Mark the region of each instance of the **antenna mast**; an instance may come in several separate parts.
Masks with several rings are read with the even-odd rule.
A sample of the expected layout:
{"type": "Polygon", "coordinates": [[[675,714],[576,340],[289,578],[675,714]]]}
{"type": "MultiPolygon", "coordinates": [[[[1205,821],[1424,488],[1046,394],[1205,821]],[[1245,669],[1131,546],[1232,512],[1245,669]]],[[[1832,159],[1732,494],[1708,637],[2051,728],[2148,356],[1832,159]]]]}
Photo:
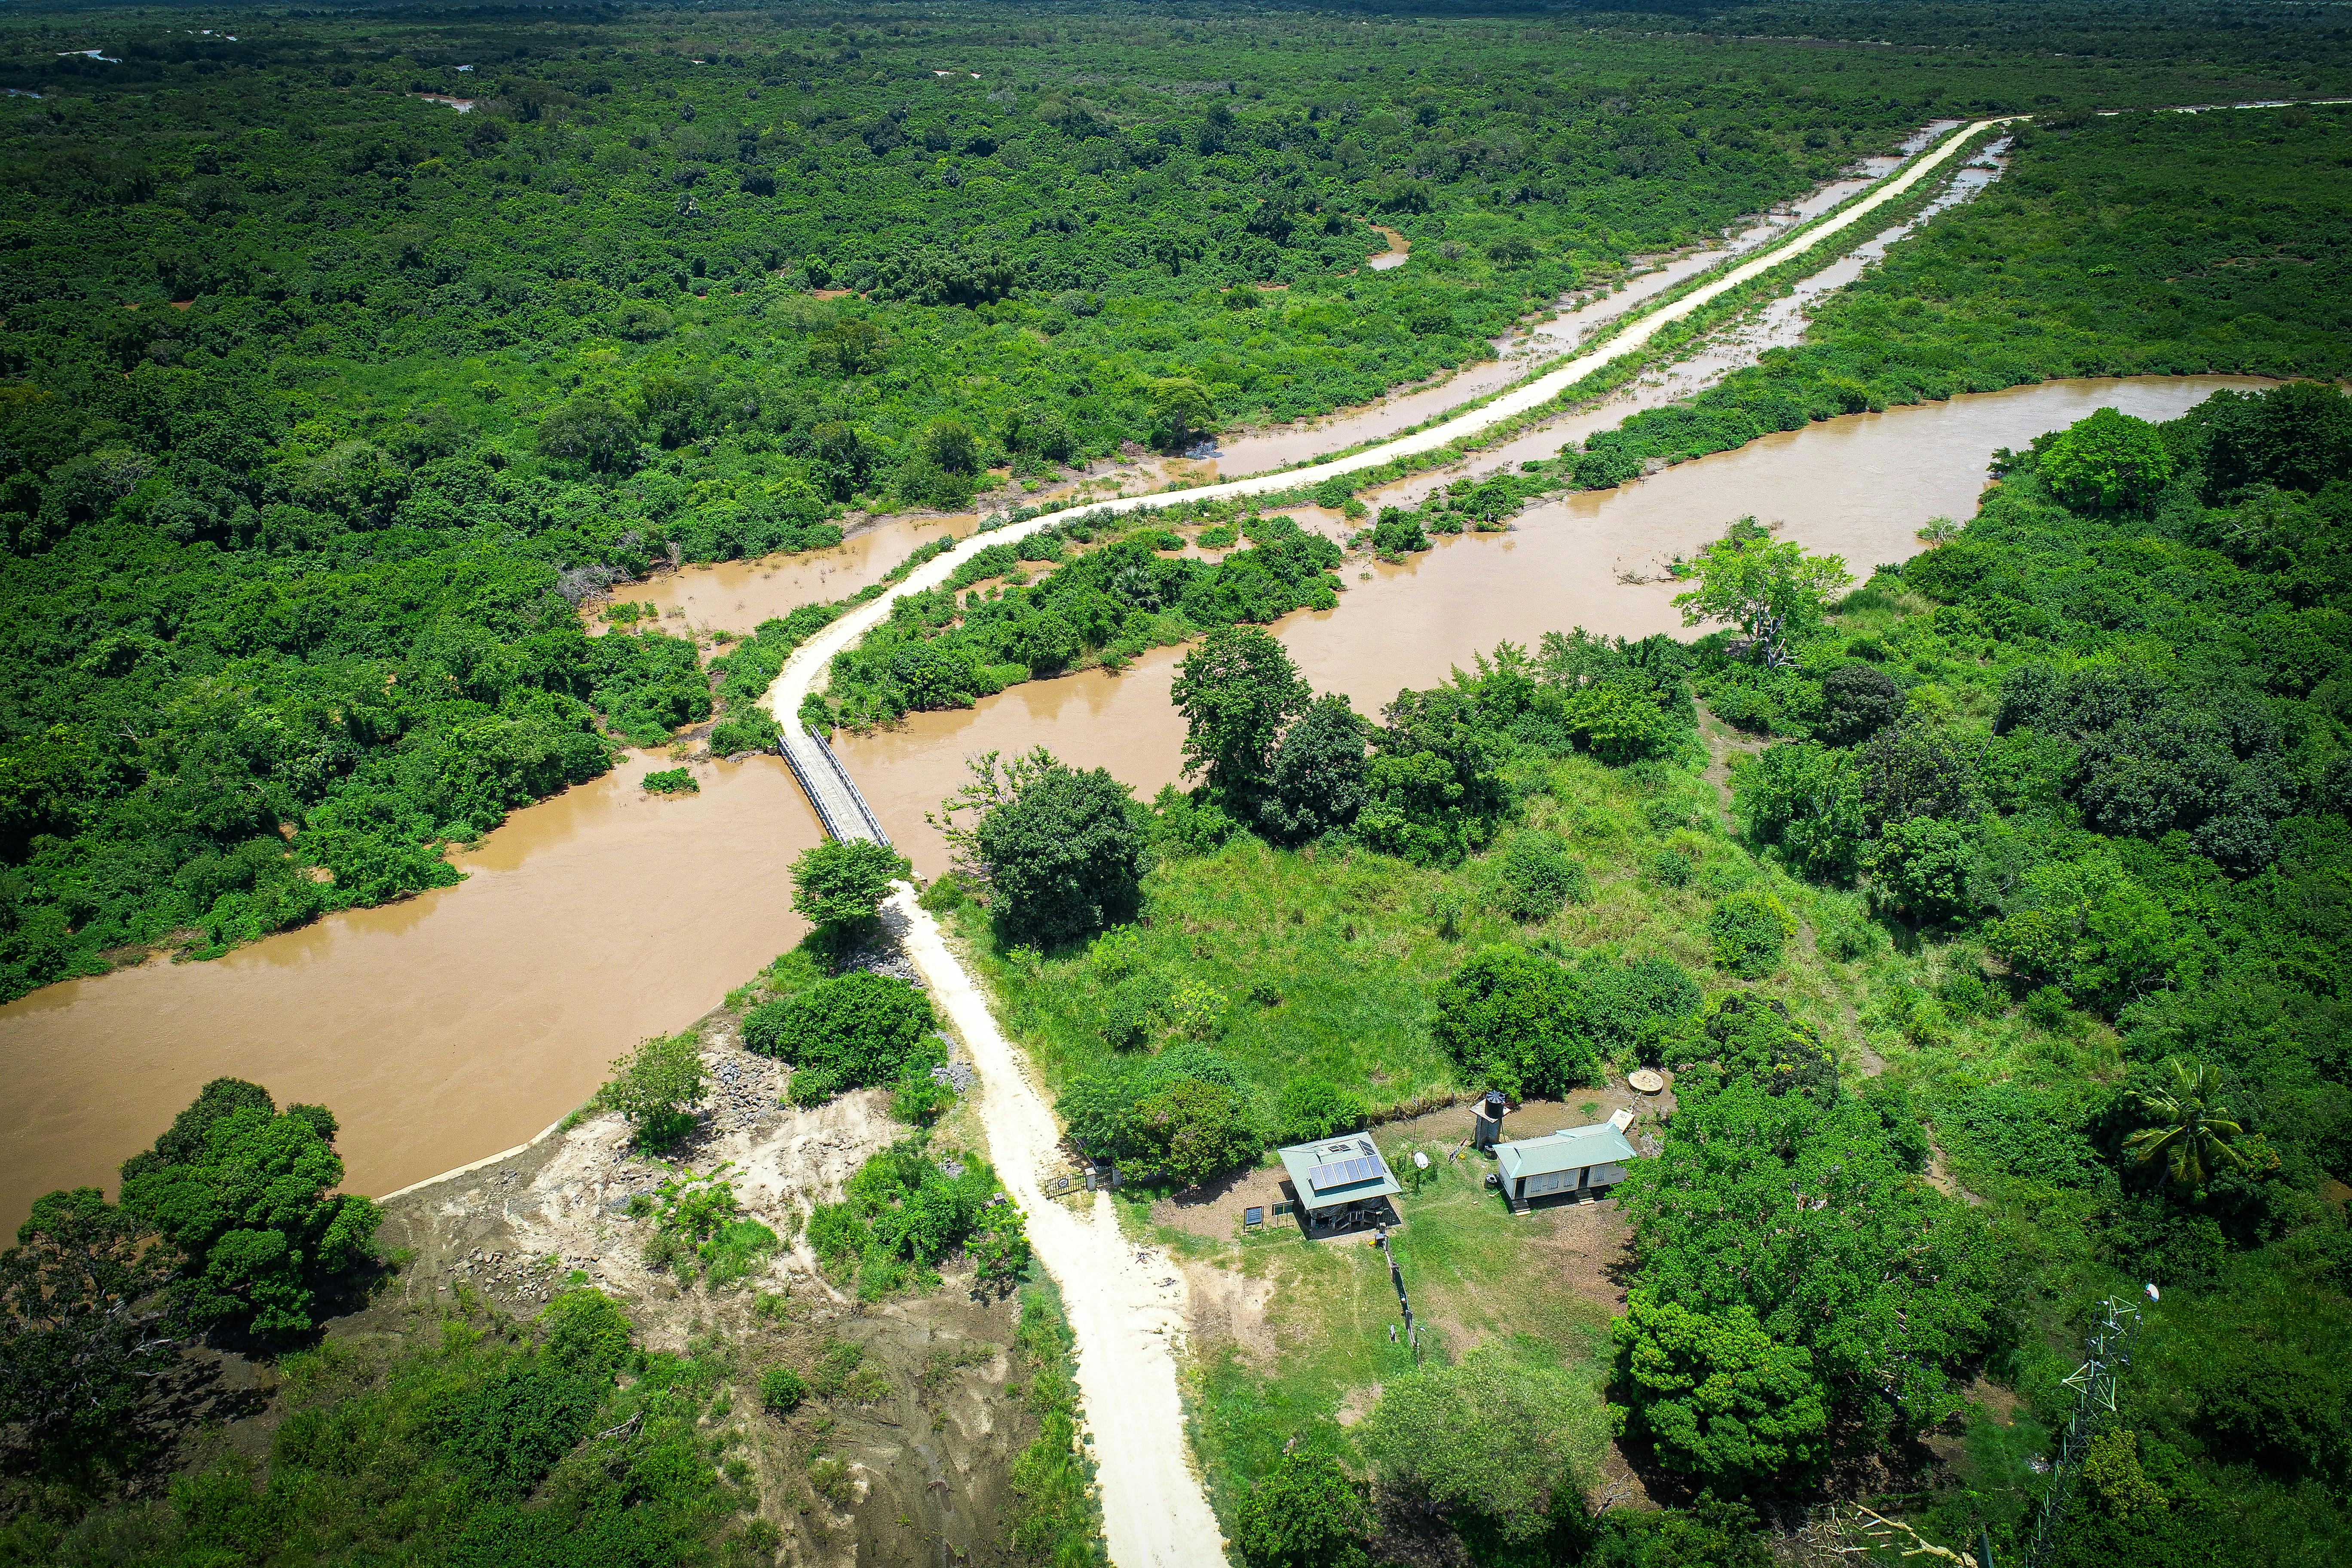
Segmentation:
{"type": "Polygon", "coordinates": [[[2052,1481],[2036,1520],[2033,1534],[2023,1558],[2023,1568],[2042,1568],[2060,1534],[2071,1484],[2081,1467],[2093,1435],[2116,1413],[2119,1374],[2130,1365],[2130,1347],[2141,1317],[2137,1306],[2112,1297],[2105,1301],[2086,1340],[2086,1360],[2063,1383],[2077,1392],[2076,1406],[2062,1433],[2052,1466],[2052,1481]]]}

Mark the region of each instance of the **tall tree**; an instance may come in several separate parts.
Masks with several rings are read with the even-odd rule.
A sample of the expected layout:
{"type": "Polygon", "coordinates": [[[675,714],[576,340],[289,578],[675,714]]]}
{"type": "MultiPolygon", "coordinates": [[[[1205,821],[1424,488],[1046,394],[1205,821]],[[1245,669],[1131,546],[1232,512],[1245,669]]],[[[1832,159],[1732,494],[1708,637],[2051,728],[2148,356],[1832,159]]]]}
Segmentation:
{"type": "Polygon", "coordinates": [[[171,1285],[177,1304],[196,1325],[226,1325],[271,1338],[312,1328],[318,1292],[371,1262],[380,1211],[370,1198],[336,1193],[344,1167],[332,1145],[337,1121],[322,1105],[294,1105],[278,1113],[259,1087],[216,1079],[190,1110],[212,1116],[200,1126],[184,1115],[151,1152],[124,1164],[122,1207],[179,1251],[183,1266],[171,1285]]]}
{"type": "Polygon", "coordinates": [[[1183,752],[1189,772],[1202,773],[1210,789],[1231,796],[1250,794],[1265,780],[1273,751],[1285,725],[1305,710],[1312,694],[1279,642],[1257,626],[1237,626],[1214,629],[1181,661],[1171,696],[1188,723],[1183,752]]]}
{"type": "Polygon", "coordinates": [[[89,1186],[42,1196],[17,1232],[18,1246],[0,1257],[0,1424],[19,1425],[53,1457],[120,1447],[122,1430],[145,1387],[178,1353],[172,1321],[159,1293],[171,1275],[168,1251],[152,1246],[149,1229],[89,1186]]]}

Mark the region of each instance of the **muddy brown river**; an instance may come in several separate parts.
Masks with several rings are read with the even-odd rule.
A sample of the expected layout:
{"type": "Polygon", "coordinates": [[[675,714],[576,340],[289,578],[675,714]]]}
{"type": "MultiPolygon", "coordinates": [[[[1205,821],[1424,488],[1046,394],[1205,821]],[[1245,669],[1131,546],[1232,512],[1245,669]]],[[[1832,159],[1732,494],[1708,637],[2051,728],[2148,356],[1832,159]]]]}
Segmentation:
{"type": "MultiPolygon", "coordinates": [[[[1985,483],[1988,455],[2109,405],[2148,419],[2172,418],[2219,389],[2268,384],[2235,377],[2057,382],[1829,421],[1684,465],[1614,491],[1578,493],[1523,512],[1513,533],[1456,536],[1402,565],[1349,566],[1339,608],[1292,616],[1275,630],[1312,685],[1349,694],[1360,712],[1374,713],[1403,687],[1431,685],[1504,638],[1532,645],[1547,631],[1576,627],[1628,637],[1682,629],[1664,564],[1694,550],[1745,512],[1783,525],[1782,536],[1843,557],[1857,578],[1917,552],[1916,531],[1934,516],[1969,517],[1985,483]]],[[[1096,671],[1017,686],[970,710],[914,715],[898,731],[835,737],[835,748],[891,837],[927,877],[946,868],[945,848],[924,817],[966,777],[965,758],[995,749],[1012,754],[1043,743],[1074,765],[1106,767],[1146,798],[1178,776],[1182,727],[1168,699],[1181,649],[1158,649],[1118,677],[1096,671]]]]}
{"type": "MultiPolygon", "coordinates": [[[[57,984],[0,1008],[0,1068],[16,1090],[0,1144],[0,1225],[12,1229],[42,1190],[103,1184],[213,1077],[234,1074],[336,1110],[352,1189],[381,1194],[526,1140],[592,1094],[614,1054],[701,1014],[803,932],[790,908],[789,862],[819,837],[814,816],[779,758],[696,766],[703,793],[678,800],[647,796],[636,781],[666,758],[640,752],[609,777],[520,812],[459,861],[469,880],[383,909],[339,915],[204,963],[154,963],[105,978],[57,984]]],[[[1829,422],[1672,469],[1637,484],[1529,510],[1514,533],[1455,538],[1403,566],[1374,566],[1332,613],[1295,616],[1276,629],[1316,687],[1347,691],[1366,712],[1506,637],[1527,642],[1570,626],[1635,636],[1679,626],[1664,582],[1634,583],[1748,511],[1785,524],[1785,536],[1844,556],[1858,574],[1916,552],[1915,531],[1931,516],[1969,515],[1990,453],[2109,405],[2151,419],[2174,416],[2221,386],[2259,384],[2210,377],[2052,384],[1829,422]]],[[[1180,731],[1167,698],[1177,650],[1161,650],[1117,679],[1095,673],[1017,687],[968,711],[916,716],[902,731],[844,740],[843,756],[888,828],[928,875],[944,860],[922,817],[961,780],[968,754],[1045,744],[1073,763],[1106,766],[1147,795],[1176,776],[1180,731]]],[[[736,626],[879,574],[908,542],[893,534],[788,568],[756,563],[623,591],[684,607],[698,623],[736,626]]]]}

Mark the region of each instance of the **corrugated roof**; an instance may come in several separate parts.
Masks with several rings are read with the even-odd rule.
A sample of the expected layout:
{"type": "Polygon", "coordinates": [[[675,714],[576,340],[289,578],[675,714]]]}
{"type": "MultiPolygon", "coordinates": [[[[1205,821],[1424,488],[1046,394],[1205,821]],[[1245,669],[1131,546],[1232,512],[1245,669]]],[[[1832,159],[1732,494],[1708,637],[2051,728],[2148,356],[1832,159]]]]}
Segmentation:
{"type": "Polygon", "coordinates": [[[1343,1137],[1283,1148],[1277,1152],[1298,1201],[1311,1210],[1402,1192],[1369,1137],[1343,1137]]]}
{"type": "Polygon", "coordinates": [[[1543,1174],[1596,1165],[1631,1163],[1638,1155],[1619,1128],[1605,1123],[1567,1129],[1541,1138],[1501,1142],[1496,1146],[1498,1165],[1506,1182],[1512,1183],[1526,1175],[1543,1174]]]}

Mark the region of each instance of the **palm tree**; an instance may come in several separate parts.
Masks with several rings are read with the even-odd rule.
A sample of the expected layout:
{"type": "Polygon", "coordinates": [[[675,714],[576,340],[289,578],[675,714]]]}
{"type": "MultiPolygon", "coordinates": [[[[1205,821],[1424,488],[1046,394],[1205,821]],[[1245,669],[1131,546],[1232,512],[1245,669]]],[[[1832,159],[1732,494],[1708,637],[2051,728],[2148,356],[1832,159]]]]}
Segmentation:
{"type": "Polygon", "coordinates": [[[2213,1169],[2243,1169],[2250,1161],[2231,1144],[2245,1134],[2242,1126],[2218,1100],[2223,1088],[2218,1069],[2191,1058],[2175,1057],[2167,1060],[2172,1081],[2169,1090],[2136,1096],[2148,1124],[2129,1136],[2126,1144],[2143,1166],[2166,1157],[2172,1183],[2187,1190],[2200,1189],[2213,1169]]]}

